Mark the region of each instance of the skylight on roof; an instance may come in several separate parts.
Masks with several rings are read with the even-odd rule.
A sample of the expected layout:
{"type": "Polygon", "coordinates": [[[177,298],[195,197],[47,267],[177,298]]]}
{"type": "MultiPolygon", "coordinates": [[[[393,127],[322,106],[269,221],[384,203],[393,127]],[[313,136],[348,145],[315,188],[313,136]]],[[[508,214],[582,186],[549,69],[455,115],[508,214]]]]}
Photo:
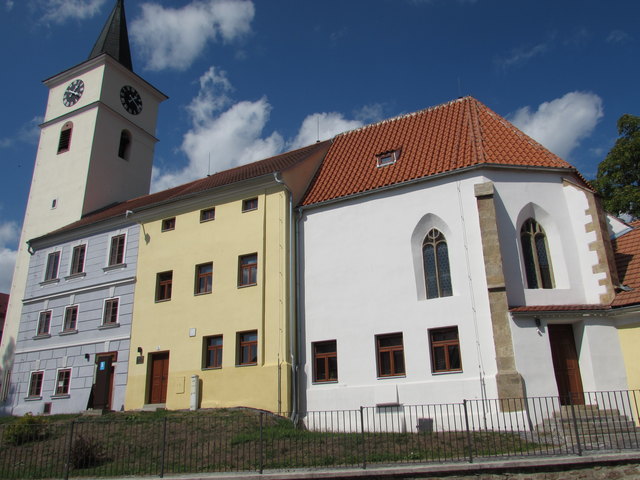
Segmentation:
{"type": "Polygon", "coordinates": [[[400,153],[400,149],[396,150],[393,150],[381,153],[376,155],[376,167],[383,167],[394,164],[398,160],[400,153]]]}

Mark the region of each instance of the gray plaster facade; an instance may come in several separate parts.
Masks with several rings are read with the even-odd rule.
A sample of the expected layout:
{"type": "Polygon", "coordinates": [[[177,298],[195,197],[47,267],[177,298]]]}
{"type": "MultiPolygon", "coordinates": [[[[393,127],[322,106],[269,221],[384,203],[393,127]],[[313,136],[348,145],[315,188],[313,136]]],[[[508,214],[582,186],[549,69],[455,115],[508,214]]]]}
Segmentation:
{"type": "Polygon", "coordinates": [[[126,388],[139,235],[139,227],[124,218],[116,225],[97,230],[95,226],[59,235],[49,235],[31,242],[32,254],[17,341],[8,402],[8,412],[15,415],[51,413],[77,413],[91,408],[118,410],[123,408],[126,388]],[[78,266],[78,252],[84,244],[84,261],[82,267],[78,266]],[[58,259],[57,272],[51,272],[56,255],[58,259]],[[123,234],[125,241],[117,241],[123,234]],[[120,248],[120,256],[113,250],[120,248]]]}

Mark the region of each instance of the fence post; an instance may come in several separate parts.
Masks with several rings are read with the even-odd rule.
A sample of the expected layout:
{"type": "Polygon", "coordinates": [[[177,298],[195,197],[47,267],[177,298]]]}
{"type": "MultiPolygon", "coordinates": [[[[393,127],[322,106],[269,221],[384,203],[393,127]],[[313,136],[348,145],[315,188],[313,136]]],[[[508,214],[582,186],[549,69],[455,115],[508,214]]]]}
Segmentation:
{"type": "Polygon", "coordinates": [[[574,431],[576,438],[578,453],[579,456],[582,456],[582,450],[581,443],[579,435],[579,430],[578,428],[576,414],[573,402],[572,394],[573,393],[569,392],[569,402],[572,416],[574,431]]]}
{"type": "Polygon", "coordinates": [[[464,398],[463,403],[465,418],[466,431],[467,435],[467,444],[469,459],[469,463],[473,463],[473,458],[472,439],[470,430],[469,426],[469,422],[467,406],[467,400],[464,398]]]}
{"type": "Polygon", "coordinates": [[[263,412],[260,412],[260,420],[259,424],[260,428],[259,433],[259,473],[262,474],[263,472],[264,465],[263,448],[263,412]]]}
{"type": "Polygon", "coordinates": [[[366,453],[365,436],[364,423],[363,406],[360,406],[360,417],[361,427],[362,449],[362,468],[365,469],[367,468],[366,459],[366,453]]]}
{"type": "Polygon", "coordinates": [[[64,480],[68,480],[71,463],[71,452],[73,444],[73,438],[74,432],[75,420],[73,420],[70,425],[70,431],[66,460],[64,472],[64,480]]]}
{"type": "Polygon", "coordinates": [[[163,478],[164,474],[165,464],[166,439],[167,425],[167,417],[165,416],[163,420],[163,431],[162,442],[161,461],[161,465],[159,477],[163,478]]]}

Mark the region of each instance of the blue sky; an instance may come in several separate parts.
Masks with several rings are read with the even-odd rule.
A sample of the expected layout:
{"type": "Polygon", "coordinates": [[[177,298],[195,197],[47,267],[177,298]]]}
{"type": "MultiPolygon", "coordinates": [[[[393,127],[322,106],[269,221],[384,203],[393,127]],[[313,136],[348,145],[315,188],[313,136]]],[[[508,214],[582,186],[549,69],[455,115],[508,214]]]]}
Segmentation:
{"type": "MultiPolygon", "coordinates": [[[[154,191],[206,175],[209,168],[217,171],[301,146],[368,123],[432,106],[471,94],[577,167],[588,178],[594,178],[598,166],[617,138],[616,121],[624,113],[640,114],[638,83],[640,76],[640,3],[636,0],[199,0],[125,0],[135,71],[170,97],[160,108],[154,169],[154,191]]],[[[7,291],[37,148],[38,126],[44,113],[48,91],[41,81],[85,60],[116,0],[0,0],[0,54],[4,63],[0,75],[0,156],[4,168],[0,200],[0,291],[7,291]]]]}

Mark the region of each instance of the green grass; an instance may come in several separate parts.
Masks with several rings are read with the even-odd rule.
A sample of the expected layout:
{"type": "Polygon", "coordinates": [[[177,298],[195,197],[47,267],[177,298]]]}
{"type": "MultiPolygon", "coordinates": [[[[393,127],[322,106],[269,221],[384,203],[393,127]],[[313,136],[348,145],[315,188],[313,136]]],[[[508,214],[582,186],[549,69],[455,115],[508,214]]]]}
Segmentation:
{"type": "MultiPolygon", "coordinates": [[[[83,442],[92,446],[91,451],[100,455],[90,468],[70,468],[69,477],[148,475],[216,471],[246,471],[264,469],[348,466],[376,463],[457,461],[468,459],[469,436],[464,432],[406,433],[334,433],[310,431],[297,427],[288,419],[264,412],[244,409],[218,409],[193,412],[179,412],[171,411],[114,413],[100,417],[62,416],[45,417],[47,433],[20,445],[9,444],[3,440],[7,428],[21,420],[5,416],[0,424],[0,478],[59,478],[64,476],[72,427],[74,443],[81,437],[83,442]]],[[[474,456],[519,455],[540,447],[534,443],[523,441],[517,434],[474,432],[471,436],[474,456]]],[[[75,463],[81,465],[83,448],[74,448],[75,463]]]]}

